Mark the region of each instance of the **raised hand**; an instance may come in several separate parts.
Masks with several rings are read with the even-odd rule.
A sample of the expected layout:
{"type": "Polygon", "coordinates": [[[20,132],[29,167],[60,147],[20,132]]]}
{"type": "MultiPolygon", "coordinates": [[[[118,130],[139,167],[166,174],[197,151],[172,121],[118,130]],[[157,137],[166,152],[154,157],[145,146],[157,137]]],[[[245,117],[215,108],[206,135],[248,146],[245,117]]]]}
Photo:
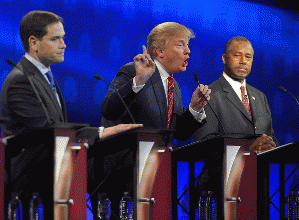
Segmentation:
{"type": "Polygon", "coordinates": [[[151,77],[155,70],[155,64],[148,53],[146,48],[143,44],[142,49],[143,47],[143,53],[138,55],[134,57],[134,60],[136,72],[135,82],[137,86],[142,85],[144,85],[150,77],[151,77]]]}

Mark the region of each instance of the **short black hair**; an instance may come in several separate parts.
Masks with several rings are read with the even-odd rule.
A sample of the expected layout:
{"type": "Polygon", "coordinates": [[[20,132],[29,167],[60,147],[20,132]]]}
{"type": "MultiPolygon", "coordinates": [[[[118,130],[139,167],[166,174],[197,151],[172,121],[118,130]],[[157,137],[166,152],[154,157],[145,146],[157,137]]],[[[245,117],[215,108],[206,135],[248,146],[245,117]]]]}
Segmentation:
{"type": "Polygon", "coordinates": [[[20,35],[21,39],[25,52],[29,52],[29,44],[28,40],[30,36],[34,36],[40,39],[45,35],[47,34],[47,26],[51,24],[60,22],[63,23],[63,19],[59,16],[51,12],[45,11],[32,11],[30,12],[24,16],[20,23],[20,35]]]}
{"type": "Polygon", "coordinates": [[[224,54],[226,54],[226,56],[229,52],[230,47],[233,42],[236,41],[245,41],[250,43],[252,47],[252,43],[246,38],[242,36],[238,36],[231,38],[226,44],[224,50],[224,54]]]}

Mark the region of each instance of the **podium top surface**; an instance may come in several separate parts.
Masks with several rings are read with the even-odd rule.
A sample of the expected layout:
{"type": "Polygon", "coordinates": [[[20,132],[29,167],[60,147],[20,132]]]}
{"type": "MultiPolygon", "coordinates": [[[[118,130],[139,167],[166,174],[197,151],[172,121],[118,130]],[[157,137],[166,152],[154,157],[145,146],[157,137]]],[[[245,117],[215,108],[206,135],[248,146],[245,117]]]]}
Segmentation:
{"type": "Polygon", "coordinates": [[[271,162],[298,162],[298,158],[297,154],[299,142],[293,142],[295,143],[290,143],[276,147],[276,148],[257,154],[257,158],[261,160],[265,160],[271,162]]]}
{"type": "Polygon", "coordinates": [[[253,140],[261,136],[261,134],[247,134],[235,133],[232,133],[228,134],[222,134],[212,138],[204,140],[196,141],[192,143],[179,147],[178,146],[178,150],[182,149],[202,143],[202,144],[211,142],[218,141],[222,139],[227,139],[231,138],[236,139],[240,139],[253,140]]]}

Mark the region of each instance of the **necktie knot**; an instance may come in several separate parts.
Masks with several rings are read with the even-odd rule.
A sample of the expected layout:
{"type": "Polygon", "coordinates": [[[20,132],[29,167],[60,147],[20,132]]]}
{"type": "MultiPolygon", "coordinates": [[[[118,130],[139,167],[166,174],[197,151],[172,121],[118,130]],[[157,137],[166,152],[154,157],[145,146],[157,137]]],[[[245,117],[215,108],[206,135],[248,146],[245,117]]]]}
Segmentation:
{"type": "Polygon", "coordinates": [[[54,85],[55,85],[53,74],[51,71],[51,70],[47,72],[46,75],[50,83],[51,87],[54,85]]]}

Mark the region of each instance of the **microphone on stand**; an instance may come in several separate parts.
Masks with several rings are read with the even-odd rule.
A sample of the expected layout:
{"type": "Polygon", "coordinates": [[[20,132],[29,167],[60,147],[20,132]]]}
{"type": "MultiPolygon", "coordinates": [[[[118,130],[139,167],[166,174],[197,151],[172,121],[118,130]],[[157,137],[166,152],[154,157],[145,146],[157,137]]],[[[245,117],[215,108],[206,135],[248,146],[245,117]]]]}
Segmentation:
{"type": "Polygon", "coordinates": [[[113,85],[107,80],[103,78],[99,75],[95,74],[94,77],[95,79],[104,81],[105,82],[112,86],[113,89],[117,94],[122,103],[123,104],[131,119],[133,124],[136,124],[136,122],[132,114],[127,105],[123,99],[123,98],[120,94],[117,88],[113,85]]]}
{"type": "Polygon", "coordinates": [[[299,107],[299,103],[296,97],[291,93],[284,88],[285,87],[279,86],[279,88],[280,90],[289,94],[295,99],[299,107]]]}
{"type": "MultiPolygon", "coordinates": [[[[219,123],[222,130],[222,133],[225,134],[226,134],[224,127],[220,119],[210,104],[205,96],[205,95],[202,94],[202,95],[207,102],[208,106],[209,106],[213,113],[216,117],[219,123]]],[[[195,73],[194,76],[196,83],[197,81],[198,86],[200,86],[199,78],[198,74],[195,73]]]]}

